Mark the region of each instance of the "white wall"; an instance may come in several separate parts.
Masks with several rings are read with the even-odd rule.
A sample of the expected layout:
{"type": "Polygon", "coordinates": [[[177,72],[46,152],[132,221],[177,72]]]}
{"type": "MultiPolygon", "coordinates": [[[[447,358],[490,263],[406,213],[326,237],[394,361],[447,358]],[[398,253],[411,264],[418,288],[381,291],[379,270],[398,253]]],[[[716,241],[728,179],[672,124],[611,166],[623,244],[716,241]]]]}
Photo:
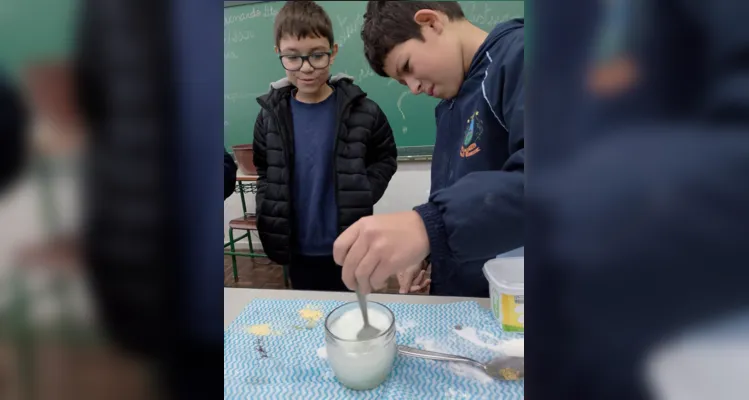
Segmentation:
{"type": "MultiPolygon", "coordinates": [[[[430,186],[430,174],[431,162],[413,161],[411,162],[399,162],[398,170],[391,180],[383,198],[375,205],[375,213],[386,213],[410,210],[415,206],[423,203],[427,200],[430,186]]],[[[224,210],[224,219],[225,241],[228,241],[228,224],[230,220],[242,216],[241,198],[236,192],[225,201],[224,210]]],[[[255,211],[254,195],[249,193],[245,195],[248,211],[255,211]]],[[[253,245],[261,249],[259,239],[253,233],[253,245]]],[[[240,247],[247,247],[246,242],[240,243],[240,247]]],[[[236,237],[244,233],[235,232],[236,237]]]]}

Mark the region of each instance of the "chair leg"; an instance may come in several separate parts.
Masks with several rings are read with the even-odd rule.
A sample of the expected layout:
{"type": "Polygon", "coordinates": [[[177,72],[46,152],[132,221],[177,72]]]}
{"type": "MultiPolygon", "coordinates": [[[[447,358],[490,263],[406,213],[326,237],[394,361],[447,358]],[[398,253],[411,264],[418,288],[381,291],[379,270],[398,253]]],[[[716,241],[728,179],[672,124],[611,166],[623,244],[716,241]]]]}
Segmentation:
{"type": "Polygon", "coordinates": [[[233,275],[235,283],[238,282],[238,278],[237,263],[235,252],[236,252],[235,247],[235,242],[233,232],[233,230],[230,226],[229,231],[230,248],[232,253],[231,257],[232,261],[233,275]]]}
{"type": "Polygon", "coordinates": [[[247,238],[249,246],[250,254],[254,255],[254,251],[252,242],[252,238],[251,231],[249,230],[247,230],[247,238]]]}
{"type": "Polygon", "coordinates": [[[283,265],[283,276],[285,288],[290,288],[289,280],[288,275],[288,265],[283,265]]]}

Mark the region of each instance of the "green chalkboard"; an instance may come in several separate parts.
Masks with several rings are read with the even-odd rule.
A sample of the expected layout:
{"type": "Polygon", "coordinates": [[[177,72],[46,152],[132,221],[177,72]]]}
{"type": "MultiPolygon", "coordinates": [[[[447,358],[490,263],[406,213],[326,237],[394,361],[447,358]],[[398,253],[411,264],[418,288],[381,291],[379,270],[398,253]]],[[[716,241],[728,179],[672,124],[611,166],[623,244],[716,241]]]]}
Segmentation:
{"type": "MultiPolygon", "coordinates": [[[[255,99],[268,91],[269,83],[284,76],[284,72],[274,52],[273,25],[274,19],[284,2],[264,2],[253,4],[224,6],[224,140],[227,148],[237,144],[252,143],[252,128],[260,108],[255,99]]],[[[416,159],[431,156],[435,135],[434,108],[439,101],[423,95],[413,96],[407,88],[390,79],[379,77],[371,70],[363,55],[363,47],[360,34],[366,1],[320,1],[320,5],[327,11],[333,23],[335,40],[339,45],[339,54],[331,71],[333,74],[342,72],[355,77],[355,81],[385,112],[393,129],[401,158],[416,159]]],[[[461,5],[468,19],[488,32],[499,22],[524,15],[524,1],[462,1],[461,5]]]]}
{"type": "Polygon", "coordinates": [[[79,4],[79,0],[1,0],[0,5],[0,67],[14,78],[19,79],[27,66],[32,63],[64,60],[69,59],[73,49],[76,17],[79,4]]]}

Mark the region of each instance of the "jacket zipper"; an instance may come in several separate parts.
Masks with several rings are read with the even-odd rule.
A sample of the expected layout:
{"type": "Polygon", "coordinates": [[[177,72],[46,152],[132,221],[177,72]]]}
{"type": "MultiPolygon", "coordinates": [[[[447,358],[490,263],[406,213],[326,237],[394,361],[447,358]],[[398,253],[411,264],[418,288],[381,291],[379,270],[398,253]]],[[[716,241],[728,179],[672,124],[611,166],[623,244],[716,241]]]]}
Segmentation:
{"type": "MultiPolygon", "coordinates": [[[[455,98],[453,98],[450,103],[449,110],[449,123],[448,121],[449,128],[452,132],[454,123],[455,118],[453,114],[453,109],[455,102],[455,98]]],[[[452,167],[452,157],[448,157],[447,162],[447,166],[448,178],[450,175],[450,170],[452,167]]],[[[444,181],[446,182],[443,182],[444,187],[448,187],[448,181],[444,181]]],[[[461,137],[460,134],[459,137],[461,137]]]]}

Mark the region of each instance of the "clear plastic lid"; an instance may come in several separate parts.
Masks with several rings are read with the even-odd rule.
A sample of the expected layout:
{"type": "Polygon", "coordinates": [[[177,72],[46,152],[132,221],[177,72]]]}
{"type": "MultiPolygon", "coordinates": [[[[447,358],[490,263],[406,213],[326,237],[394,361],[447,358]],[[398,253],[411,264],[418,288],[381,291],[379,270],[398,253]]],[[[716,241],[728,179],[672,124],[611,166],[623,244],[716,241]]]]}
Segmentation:
{"type": "Polygon", "coordinates": [[[490,260],[486,262],[483,269],[484,274],[491,285],[495,286],[502,291],[512,294],[520,295],[524,294],[524,257],[504,257],[490,260]]]}

